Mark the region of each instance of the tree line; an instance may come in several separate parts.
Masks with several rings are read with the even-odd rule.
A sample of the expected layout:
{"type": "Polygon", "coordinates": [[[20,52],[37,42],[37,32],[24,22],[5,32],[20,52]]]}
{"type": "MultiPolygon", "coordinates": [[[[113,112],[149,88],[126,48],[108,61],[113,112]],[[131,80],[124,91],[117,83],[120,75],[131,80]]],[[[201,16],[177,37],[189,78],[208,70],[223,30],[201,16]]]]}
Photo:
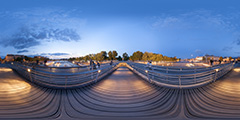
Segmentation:
{"type": "Polygon", "coordinates": [[[98,53],[94,54],[90,54],[85,56],[79,57],[69,58],[70,61],[75,61],[73,60],[80,61],[87,61],[91,59],[94,60],[98,61],[111,60],[117,60],[121,61],[124,60],[128,60],[128,58],[129,58],[127,53],[124,53],[123,55],[123,59],[119,54],[118,56],[118,52],[114,50],[113,51],[105,52],[107,51],[102,51],[98,53]]]}
{"type": "Polygon", "coordinates": [[[134,61],[138,60],[147,61],[151,61],[149,60],[154,61],[177,61],[178,59],[176,56],[174,57],[162,56],[164,55],[150,52],[144,52],[144,53],[140,51],[136,51],[136,53],[135,51],[131,57],[130,55],[130,60],[134,61]]]}
{"type": "Polygon", "coordinates": [[[73,60],[80,61],[86,61],[91,59],[94,60],[98,61],[111,60],[117,60],[121,61],[123,60],[125,61],[130,60],[134,61],[138,60],[149,61],[149,60],[154,61],[177,61],[178,59],[177,57],[173,57],[163,56],[162,54],[158,54],[150,52],[144,52],[138,51],[134,52],[130,57],[125,51],[122,56],[118,55],[118,52],[114,50],[112,51],[107,52],[105,51],[101,51],[100,53],[94,54],[90,54],[85,56],[72,58],[69,58],[70,61],[75,61],[73,60]]]}

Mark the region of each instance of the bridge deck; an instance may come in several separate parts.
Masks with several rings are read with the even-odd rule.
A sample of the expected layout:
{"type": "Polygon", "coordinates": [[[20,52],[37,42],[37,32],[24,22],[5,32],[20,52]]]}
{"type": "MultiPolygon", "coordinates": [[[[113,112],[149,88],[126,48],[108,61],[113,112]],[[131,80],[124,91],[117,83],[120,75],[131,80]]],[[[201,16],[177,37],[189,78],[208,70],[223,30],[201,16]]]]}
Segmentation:
{"type": "Polygon", "coordinates": [[[65,90],[57,90],[40,87],[27,82],[14,73],[11,69],[4,68],[0,68],[0,119],[11,118],[25,118],[36,119],[40,118],[51,119],[111,119],[114,117],[116,119],[155,119],[159,118],[178,119],[207,118],[240,118],[240,75],[238,69],[234,70],[224,77],[216,82],[200,88],[186,90],[170,89],[156,86],[148,83],[143,80],[124,67],[121,67],[111,75],[96,84],[79,89],[65,90]]]}

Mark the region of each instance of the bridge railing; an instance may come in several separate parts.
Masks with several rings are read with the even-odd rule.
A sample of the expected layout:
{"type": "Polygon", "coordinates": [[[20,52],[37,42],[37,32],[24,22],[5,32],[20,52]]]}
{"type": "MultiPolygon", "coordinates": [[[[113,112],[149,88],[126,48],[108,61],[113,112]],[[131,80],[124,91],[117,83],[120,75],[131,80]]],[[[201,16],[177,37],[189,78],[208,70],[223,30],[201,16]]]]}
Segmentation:
{"type": "Polygon", "coordinates": [[[131,70],[150,82],[158,85],[163,86],[174,88],[192,88],[201,86],[215,81],[226,74],[227,73],[232,70],[234,63],[223,64],[205,68],[201,67],[194,68],[178,67],[169,67],[157,66],[153,66],[149,68],[145,66],[147,65],[138,63],[128,62],[127,65],[131,70]]]}
{"type": "Polygon", "coordinates": [[[112,72],[118,68],[118,64],[116,63],[112,65],[107,65],[98,69],[93,70],[89,71],[80,72],[70,73],[69,72],[63,73],[43,71],[30,66],[26,66],[18,63],[12,63],[8,65],[11,68],[28,80],[32,82],[46,87],[57,88],[71,88],[84,86],[94,82],[96,82],[112,72]]]}

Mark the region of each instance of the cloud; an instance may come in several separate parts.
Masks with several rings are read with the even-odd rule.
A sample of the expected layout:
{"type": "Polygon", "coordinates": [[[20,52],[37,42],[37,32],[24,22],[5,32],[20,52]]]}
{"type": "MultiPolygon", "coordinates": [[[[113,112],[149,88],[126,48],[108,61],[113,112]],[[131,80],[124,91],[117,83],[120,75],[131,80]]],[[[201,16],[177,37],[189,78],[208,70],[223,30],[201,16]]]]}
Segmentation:
{"type": "Polygon", "coordinates": [[[159,16],[152,17],[152,22],[151,27],[154,29],[199,29],[204,28],[202,29],[211,28],[215,28],[224,30],[229,31],[233,31],[238,28],[238,25],[230,21],[234,21],[238,15],[240,13],[235,13],[235,15],[236,17],[228,16],[220,14],[214,13],[213,11],[207,10],[196,10],[196,11],[181,13],[172,15],[170,14],[163,14],[159,16]]]}
{"type": "Polygon", "coordinates": [[[233,49],[233,47],[231,47],[227,46],[229,47],[225,47],[221,50],[225,51],[229,51],[233,49]]]}
{"type": "Polygon", "coordinates": [[[37,56],[39,55],[42,56],[66,56],[71,54],[67,53],[64,53],[58,52],[56,53],[44,53],[34,55],[37,56]]]}
{"type": "Polygon", "coordinates": [[[240,55],[240,52],[235,52],[235,53],[240,55]]]}
{"type": "Polygon", "coordinates": [[[27,50],[19,50],[21,51],[17,51],[17,53],[21,53],[30,52],[27,50]]]}
{"type": "Polygon", "coordinates": [[[48,55],[56,56],[60,56],[71,55],[68,53],[48,53],[48,55]]]}
{"type": "Polygon", "coordinates": [[[32,25],[30,26],[26,26],[19,29],[15,34],[11,35],[12,37],[7,38],[3,39],[0,43],[2,43],[0,44],[6,47],[10,46],[15,48],[16,49],[24,49],[36,46],[41,45],[42,42],[61,41],[69,42],[72,41],[76,41],[80,40],[80,36],[75,30],[67,28],[63,29],[55,28],[57,29],[49,28],[40,28],[36,25],[32,25]]]}
{"type": "Polygon", "coordinates": [[[235,41],[237,45],[240,45],[240,38],[239,38],[235,41]]]}

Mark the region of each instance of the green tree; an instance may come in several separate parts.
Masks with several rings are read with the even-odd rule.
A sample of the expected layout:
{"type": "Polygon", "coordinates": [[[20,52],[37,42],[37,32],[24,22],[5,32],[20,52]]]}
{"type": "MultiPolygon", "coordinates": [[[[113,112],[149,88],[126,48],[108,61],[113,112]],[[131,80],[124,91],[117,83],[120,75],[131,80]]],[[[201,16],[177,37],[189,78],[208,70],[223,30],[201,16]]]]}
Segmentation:
{"type": "Polygon", "coordinates": [[[237,60],[240,61],[240,57],[238,57],[237,60]]]}
{"type": "Polygon", "coordinates": [[[221,55],[219,58],[220,61],[223,61],[223,57],[221,55]]]}
{"type": "Polygon", "coordinates": [[[125,53],[127,52],[123,53],[123,57],[124,61],[130,60],[129,59],[129,57],[127,53],[125,53]]]}
{"type": "Polygon", "coordinates": [[[206,61],[206,57],[204,55],[202,58],[202,61],[206,61]]]}
{"type": "Polygon", "coordinates": [[[137,52],[134,52],[131,58],[133,60],[142,60],[143,53],[139,51],[135,51],[137,52]]]}
{"type": "Polygon", "coordinates": [[[23,59],[24,58],[18,57],[13,61],[22,61],[23,59]]]}
{"type": "Polygon", "coordinates": [[[112,51],[112,56],[114,60],[116,60],[116,56],[118,56],[118,55],[117,51],[113,50],[115,51],[112,51]]]}
{"type": "Polygon", "coordinates": [[[229,61],[233,60],[232,59],[231,55],[229,58],[229,61]]]}
{"type": "Polygon", "coordinates": [[[104,58],[105,61],[107,58],[107,52],[105,51],[101,51],[101,54],[104,58]]]}
{"type": "Polygon", "coordinates": [[[95,56],[95,60],[99,61],[103,61],[104,60],[104,56],[103,53],[97,53],[95,56]]]}
{"type": "Polygon", "coordinates": [[[142,55],[142,60],[147,61],[150,59],[149,53],[148,52],[144,52],[143,57],[142,55]]]}
{"type": "Polygon", "coordinates": [[[109,60],[112,60],[113,59],[113,55],[112,51],[109,51],[108,54],[109,60]]]}
{"type": "Polygon", "coordinates": [[[84,56],[84,59],[85,61],[90,60],[90,56],[89,55],[85,55],[87,56],[84,56]]]}
{"type": "Polygon", "coordinates": [[[122,57],[120,56],[118,56],[117,60],[120,61],[122,61],[122,57]]]}

